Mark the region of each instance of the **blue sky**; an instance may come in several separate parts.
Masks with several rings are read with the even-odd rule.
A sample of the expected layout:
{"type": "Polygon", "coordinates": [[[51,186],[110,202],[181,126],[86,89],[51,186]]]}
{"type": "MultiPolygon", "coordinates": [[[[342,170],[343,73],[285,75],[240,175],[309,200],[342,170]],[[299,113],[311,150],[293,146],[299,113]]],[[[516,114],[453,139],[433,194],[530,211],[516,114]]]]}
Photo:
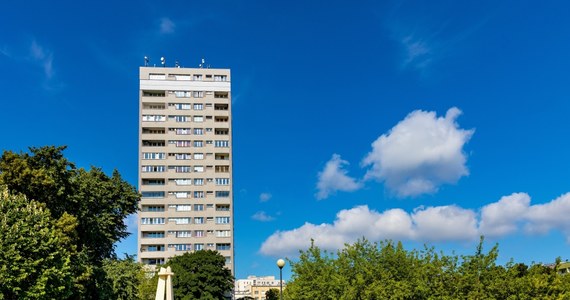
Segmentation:
{"type": "MultiPolygon", "coordinates": [[[[570,97],[570,25],[566,14],[570,5],[560,0],[546,3],[481,1],[468,4],[455,1],[363,1],[358,3],[335,1],[242,2],[238,1],[99,1],[91,3],[72,1],[6,3],[0,13],[0,52],[2,107],[0,150],[24,150],[29,146],[68,145],[67,156],[82,167],[99,166],[109,173],[116,167],[133,186],[137,181],[138,70],[146,54],[154,64],[163,55],[172,66],[177,59],[183,67],[197,67],[202,57],[214,67],[232,68],[236,276],[279,274],[274,262],[281,256],[295,257],[296,249],[308,246],[311,236],[322,248],[335,249],[364,235],[371,240],[400,239],[410,248],[427,243],[445,251],[472,253],[480,234],[485,234],[489,243],[500,243],[500,261],[551,262],[559,255],[566,260],[570,238],[569,126],[570,97]]],[[[117,253],[136,253],[135,234],[117,246],[117,253]]],[[[285,278],[291,274],[285,266],[285,278]]]]}

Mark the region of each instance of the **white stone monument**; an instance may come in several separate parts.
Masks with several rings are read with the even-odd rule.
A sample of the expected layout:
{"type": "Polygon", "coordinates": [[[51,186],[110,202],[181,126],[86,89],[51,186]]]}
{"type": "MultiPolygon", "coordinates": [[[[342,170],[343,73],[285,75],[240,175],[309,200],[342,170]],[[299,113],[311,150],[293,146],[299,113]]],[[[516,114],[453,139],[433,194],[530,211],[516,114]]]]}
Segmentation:
{"type": "Polygon", "coordinates": [[[160,268],[158,275],[159,276],[156,294],[155,300],[174,300],[173,291],[172,281],[172,277],[175,274],[171,270],[170,266],[166,268],[160,268]]]}

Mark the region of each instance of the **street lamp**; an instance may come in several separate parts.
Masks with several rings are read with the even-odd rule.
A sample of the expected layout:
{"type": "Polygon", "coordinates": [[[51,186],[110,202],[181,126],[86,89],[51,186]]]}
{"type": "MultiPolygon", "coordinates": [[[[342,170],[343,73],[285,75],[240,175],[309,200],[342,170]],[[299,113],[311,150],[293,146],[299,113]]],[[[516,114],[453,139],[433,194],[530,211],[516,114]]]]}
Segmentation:
{"type": "Polygon", "coordinates": [[[277,266],[279,267],[280,271],[280,300],[284,299],[283,298],[283,291],[282,270],[285,264],[285,261],[283,259],[279,259],[277,262],[277,266]]]}

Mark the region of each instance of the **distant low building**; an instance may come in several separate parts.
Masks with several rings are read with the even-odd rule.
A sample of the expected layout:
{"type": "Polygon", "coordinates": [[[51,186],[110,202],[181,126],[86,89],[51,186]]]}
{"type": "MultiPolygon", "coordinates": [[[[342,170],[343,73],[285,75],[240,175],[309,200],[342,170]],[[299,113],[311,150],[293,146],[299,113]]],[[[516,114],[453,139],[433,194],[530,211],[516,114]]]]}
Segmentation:
{"type": "MultiPolygon", "coordinates": [[[[235,299],[247,299],[248,296],[250,299],[259,300],[265,299],[265,294],[269,289],[273,288],[280,289],[280,281],[276,280],[274,276],[263,276],[259,277],[255,276],[248,276],[247,279],[239,279],[235,280],[235,299]]],[[[283,281],[283,287],[285,287],[285,281],[283,281]]]]}

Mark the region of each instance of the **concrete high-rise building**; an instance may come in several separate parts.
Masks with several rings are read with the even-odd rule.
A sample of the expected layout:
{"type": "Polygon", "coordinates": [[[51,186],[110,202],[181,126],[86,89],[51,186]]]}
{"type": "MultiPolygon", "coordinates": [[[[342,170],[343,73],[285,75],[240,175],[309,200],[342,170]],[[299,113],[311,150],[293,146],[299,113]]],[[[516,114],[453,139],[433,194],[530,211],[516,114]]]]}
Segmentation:
{"type": "Polygon", "coordinates": [[[226,258],[226,266],[234,272],[232,164],[231,103],[230,69],[140,67],[139,114],[139,190],[142,196],[138,221],[138,260],[147,265],[163,264],[171,257],[190,251],[215,249],[226,258]]]}

